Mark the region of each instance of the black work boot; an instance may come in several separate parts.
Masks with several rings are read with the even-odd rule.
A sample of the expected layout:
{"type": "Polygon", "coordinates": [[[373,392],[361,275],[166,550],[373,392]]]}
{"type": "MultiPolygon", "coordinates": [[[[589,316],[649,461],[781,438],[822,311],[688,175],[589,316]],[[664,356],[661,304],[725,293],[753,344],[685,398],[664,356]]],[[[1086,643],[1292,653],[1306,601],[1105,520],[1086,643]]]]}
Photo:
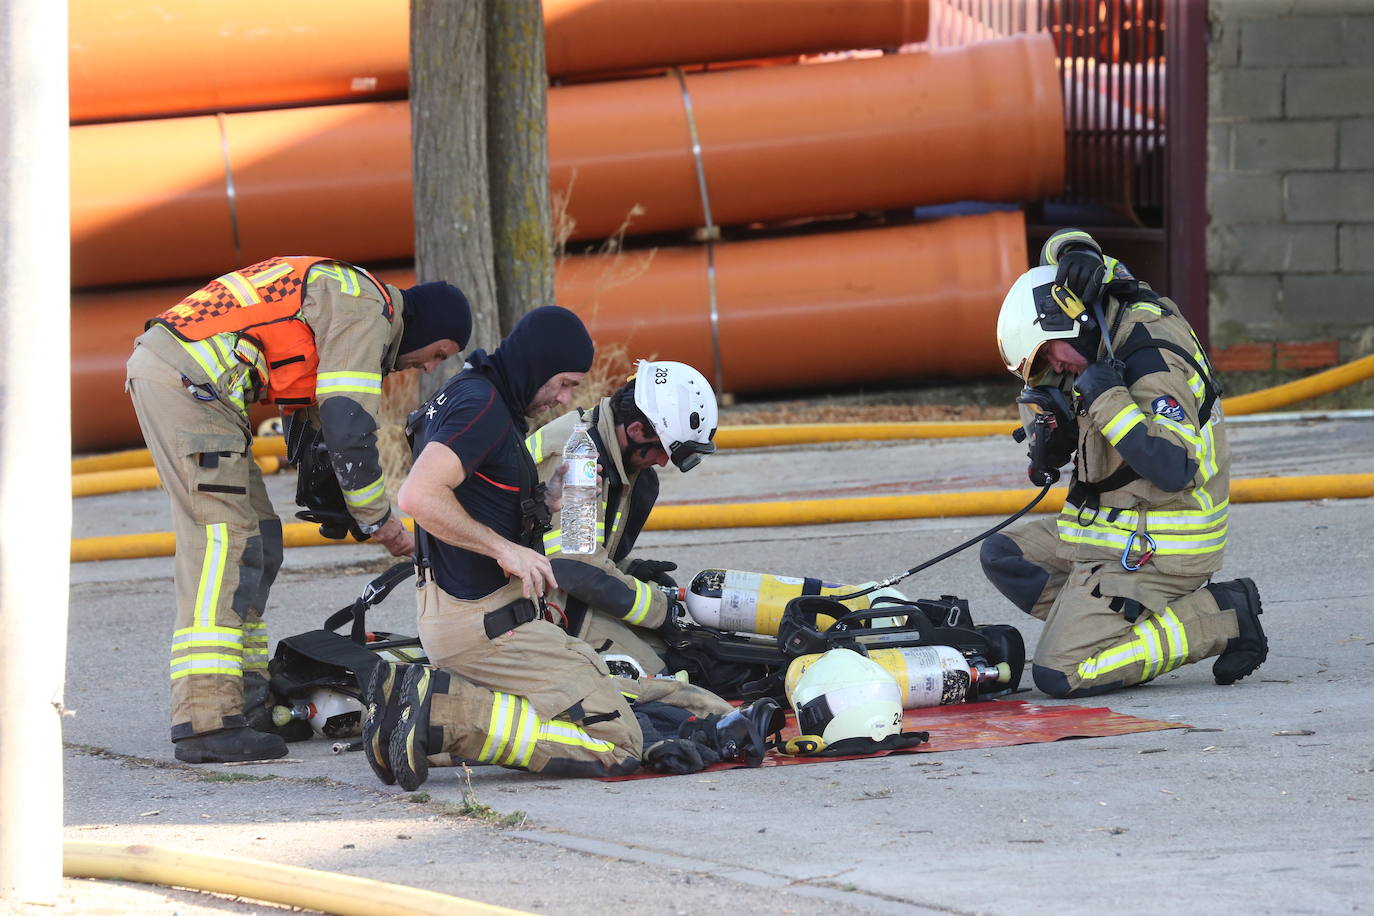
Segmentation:
{"type": "Polygon", "coordinates": [[[362,743],[369,764],[376,775],[384,784],[391,785],[397,782],[389,761],[389,746],[390,738],[400,712],[401,682],[408,666],[379,661],[374,667],[363,694],[362,743]]]}
{"type": "Polygon", "coordinates": [[[428,773],[428,756],[431,735],[429,724],[431,699],[436,692],[447,691],[448,675],[441,671],[426,666],[412,665],[407,667],[400,689],[399,712],[389,740],[389,764],[397,782],[407,791],[413,791],[426,781],[428,773]]]}
{"type": "Polygon", "coordinates": [[[284,757],[288,752],[285,741],[279,736],[256,731],[246,725],[188,736],[175,741],[175,755],[178,760],[189,763],[225,763],[274,759],[284,757]]]}
{"type": "Polygon", "coordinates": [[[1225,649],[1214,663],[1213,672],[1216,684],[1229,685],[1255,671],[1266,660],[1268,643],[1259,620],[1263,610],[1256,584],[1249,577],[1206,585],[1221,609],[1234,608],[1239,629],[1238,636],[1228,641],[1225,649]]]}
{"type": "Polygon", "coordinates": [[[741,762],[750,767],[761,766],[768,746],[767,737],[781,731],[785,716],[775,700],[766,696],[725,715],[714,715],[703,718],[693,717],[683,724],[679,731],[679,736],[705,745],[715,751],[723,761],[741,762]]]}

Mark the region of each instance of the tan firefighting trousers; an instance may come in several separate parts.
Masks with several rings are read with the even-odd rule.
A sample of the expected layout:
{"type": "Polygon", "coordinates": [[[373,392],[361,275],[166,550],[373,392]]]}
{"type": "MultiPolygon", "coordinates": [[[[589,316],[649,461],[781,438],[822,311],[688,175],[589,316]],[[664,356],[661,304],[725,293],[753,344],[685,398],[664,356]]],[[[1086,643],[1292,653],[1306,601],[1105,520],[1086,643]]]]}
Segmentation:
{"type": "Polygon", "coordinates": [[[180,383],[181,370],[139,345],[128,362],[128,387],[142,432],[171,503],[172,526],[176,539],[175,584],[177,606],[171,649],[171,739],[247,724],[243,714],[243,676],[266,677],[268,641],[263,612],[282,558],[282,528],[249,450],[250,435],[246,417],[238,407],[222,399],[198,400],[180,383]]]}
{"type": "Polygon", "coordinates": [[[704,689],[669,679],[632,680],[610,676],[605,664],[587,644],[546,621],[537,619],[489,639],[483,617],[521,598],[521,582],[515,579],[493,594],[476,601],[456,600],[427,577],[417,590],[418,632],[430,662],[452,675],[447,693],[431,699],[429,734],[442,736],[429,745],[431,765],[449,767],[461,758],[555,775],[599,776],[629,773],[639,766],[643,737],[628,700],[664,702],[700,715],[728,713],[732,705],[704,689]]]}
{"type": "Polygon", "coordinates": [[[1164,575],[1148,565],[1132,573],[1111,562],[1073,562],[1057,557],[1058,537],[1054,518],[1025,523],[1002,533],[1015,543],[1026,561],[1049,573],[1049,579],[1029,613],[1045,622],[1034,656],[1032,673],[1037,687],[1054,697],[1086,696],[1146,682],[1178,667],[1222,654],[1228,641],[1239,634],[1234,608],[1221,609],[1206,586],[1209,576],[1164,575]]]}

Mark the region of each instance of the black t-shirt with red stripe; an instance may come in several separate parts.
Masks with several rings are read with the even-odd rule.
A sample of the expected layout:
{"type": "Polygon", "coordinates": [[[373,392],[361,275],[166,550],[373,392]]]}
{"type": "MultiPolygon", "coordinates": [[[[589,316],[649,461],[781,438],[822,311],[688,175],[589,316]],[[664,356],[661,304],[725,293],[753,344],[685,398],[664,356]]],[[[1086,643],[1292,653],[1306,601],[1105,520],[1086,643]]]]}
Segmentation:
{"type": "MultiPolygon", "coordinates": [[[[451,381],[440,394],[423,407],[414,445],[416,455],[430,442],[438,442],[451,450],[463,464],[465,480],[454,492],[461,506],[476,520],[510,541],[520,542],[522,529],[521,500],[522,467],[529,459],[524,453],[524,443],[499,392],[480,376],[466,374],[451,381]]],[[[490,557],[450,545],[425,533],[425,552],[437,584],[449,594],[459,599],[478,599],[490,594],[505,584],[508,578],[497,562],[490,557]]]]}

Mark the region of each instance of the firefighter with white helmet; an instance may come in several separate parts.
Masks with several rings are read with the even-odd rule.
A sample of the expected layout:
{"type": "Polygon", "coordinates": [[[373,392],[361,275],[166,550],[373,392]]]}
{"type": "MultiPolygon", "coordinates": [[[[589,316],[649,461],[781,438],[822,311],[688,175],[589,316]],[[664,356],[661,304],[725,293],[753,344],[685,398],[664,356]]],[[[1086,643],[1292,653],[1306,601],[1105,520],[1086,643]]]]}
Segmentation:
{"type": "MultiPolygon", "coordinates": [[[[671,463],[683,472],[693,469],[705,455],[713,454],[718,413],[715,394],[701,372],[679,361],[638,361],[632,378],[588,412],[589,432],[599,452],[603,489],[598,512],[598,544],[592,555],[562,554],[558,514],[544,544],[560,587],[546,597],[566,615],[568,629],[608,657],[633,663],[641,674],[658,674],[665,667],[658,653],[664,645],[663,633],[674,639],[679,615],[672,562],[629,557],[659,494],[657,469],[671,463]]],[[[579,416],[572,410],[530,435],[525,443],[539,467],[540,479],[549,482],[562,465],[562,448],[579,416]]]]}
{"type": "Polygon", "coordinates": [[[1046,624],[1037,646],[1032,672],[1037,688],[1054,697],[1089,696],[1151,680],[1182,665],[1213,657],[1216,683],[1230,684],[1256,670],[1268,655],[1258,591],[1251,579],[1211,582],[1221,565],[1228,529],[1230,456],[1218,393],[1209,360],[1177,305],[1135,278],[1083,231],[1065,228],[1051,236],[1042,250],[1041,264],[1022,275],[1008,292],[997,323],[998,346],[1007,369],[1028,386],[1021,396],[1034,483],[1048,485],[1071,458],[1076,459],[1064,507],[1057,519],[1028,522],[988,538],[980,551],[984,572],[1005,597],[1046,624]]]}

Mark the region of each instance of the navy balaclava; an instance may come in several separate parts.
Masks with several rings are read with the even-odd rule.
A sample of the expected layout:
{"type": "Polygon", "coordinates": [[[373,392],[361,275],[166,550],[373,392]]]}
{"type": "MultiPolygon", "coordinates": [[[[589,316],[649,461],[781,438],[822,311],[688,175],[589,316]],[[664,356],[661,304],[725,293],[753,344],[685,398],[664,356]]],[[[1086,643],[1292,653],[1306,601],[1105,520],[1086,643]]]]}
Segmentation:
{"type": "Polygon", "coordinates": [[[439,340],[450,339],[456,342],[460,350],[466,347],[471,334],[472,322],[471,308],[466,297],[457,287],[441,280],[413,286],[402,291],[403,302],[402,307],[403,328],[398,353],[404,354],[413,352],[439,340]]]}
{"type": "Polygon", "coordinates": [[[552,378],[562,372],[586,372],[590,370],[594,355],[594,345],[581,319],[568,309],[558,306],[544,306],[526,313],[493,353],[478,350],[469,355],[468,362],[475,370],[487,377],[500,392],[518,428],[527,429],[525,411],[540,388],[552,378]]]}

